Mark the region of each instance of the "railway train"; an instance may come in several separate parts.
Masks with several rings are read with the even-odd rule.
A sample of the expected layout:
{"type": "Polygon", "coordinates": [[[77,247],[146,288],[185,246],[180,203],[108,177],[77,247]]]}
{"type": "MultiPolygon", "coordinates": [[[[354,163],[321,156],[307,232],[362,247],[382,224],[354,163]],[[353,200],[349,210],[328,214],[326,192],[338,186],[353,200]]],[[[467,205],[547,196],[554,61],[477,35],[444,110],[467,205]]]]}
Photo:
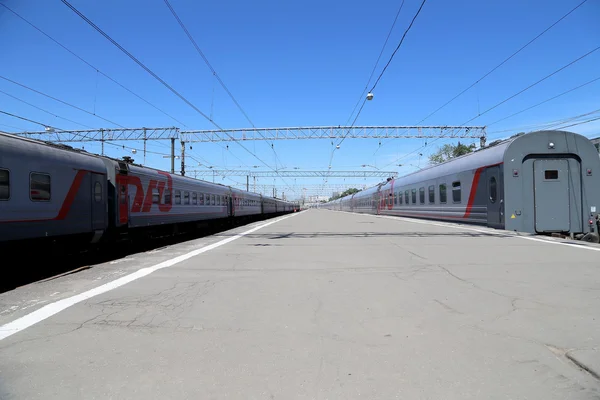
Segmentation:
{"type": "Polygon", "coordinates": [[[133,164],[130,160],[120,160],[93,154],[66,146],[0,133],[0,244],[9,247],[25,243],[66,243],[70,246],[79,246],[116,241],[138,235],[163,235],[196,228],[212,221],[229,221],[233,219],[254,216],[268,216],[293,212],[299,209],[299,204],[174,174],[133,164]]]}
{"type": "Polygon", "coordinates": [[[400,178],[390,178],[385,182],[351,195],[323,204],[322,208],[360,213],[379,214],[470,223],[506,230],[535,234],[558,234],[597,243],[598,239],[600,195],[600,158],[597,150],[590,140],[581,135],[565,131],[548,130],[515,135],[507,139],[494,142],[483,148],[440,164],[431,166],[400,178]]]}

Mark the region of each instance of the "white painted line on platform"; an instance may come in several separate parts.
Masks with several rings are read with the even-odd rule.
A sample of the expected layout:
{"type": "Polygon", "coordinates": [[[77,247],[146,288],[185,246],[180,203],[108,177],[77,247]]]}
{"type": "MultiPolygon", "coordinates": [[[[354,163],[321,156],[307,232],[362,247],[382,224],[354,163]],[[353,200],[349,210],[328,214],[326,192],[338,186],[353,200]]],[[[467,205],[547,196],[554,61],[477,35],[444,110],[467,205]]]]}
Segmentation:
{"type": "Polygon", "coordinates": [[[420,220],[397,216],[379,215],[360,213],[356,213],[345,211],[333,210],[335,211],[358,215],[363,215],[378,218],[382,218],[419,224],[423,224],[457,229],[461,229],[483,233],[498,236],[507,236],[550,244],[554,244],[595,251],[600,251],[600,247],[595,247],[584,245],[580,245],[572,243],[567,243],[549,240],[537,237],[523,236],[514,233],[510,231],[502,230],[499,231],[479,229],[468,226],[457,224],[424,220],[420,220]]]}
{"type": "Polygon", "coordinates": [[[26,315],[4,325],[0,326],[0,341],[23,330],[48,318],[76,304],[114,289],[148,275],[158,270],[170,267],[188,259],[226,244],[265,227],[294,216],[301,213],[295,213],[273,220],[231,237],[190,252],[165,261],[150,267],[143,268],[135,272],[82,293],[49,304],[26,315]]]}
{"type": "Polygon", "coordinates": [[[369,215],[374,217],[383,218],[413,223],[431,225],[473,231],[498,236],[507,236],[540,242],[550,244],[554,244],[567,246],[576,248],[596,251],[600,251],[600,248],[583,245],[548,240],[541,238],[526,236],[522,236],[509,231],[496,231],[479,229],[462,225],[455,224],[413,219],[404,217],[399,217],[382,215],[364,214],[358,214],[361,215],[369,215]]]}

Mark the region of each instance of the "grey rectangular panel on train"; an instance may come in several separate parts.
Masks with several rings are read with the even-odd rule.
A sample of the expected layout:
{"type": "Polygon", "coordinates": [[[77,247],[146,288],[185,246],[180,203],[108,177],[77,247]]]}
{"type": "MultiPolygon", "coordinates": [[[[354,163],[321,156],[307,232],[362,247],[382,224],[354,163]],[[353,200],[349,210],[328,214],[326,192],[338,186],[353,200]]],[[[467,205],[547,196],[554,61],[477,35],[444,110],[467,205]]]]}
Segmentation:
{"type": "Polygon", "coordinates": [[[559,131],[539,131],[520,136],[510,143],[504,155],[505,219],[506,229],[532,233],[549,233],[553,232],[576,233],[589,233],[590,228],[587,222],[591,216],[595,215],[600,198],[600,187],[597,176],[600,171],[600,161],[596,149],[587,138],[571,132],[559,131]]]}
{"type": "MultiPolygon", "coordinates": [[[[567,159],[538,159],[533,162],[534,178],[535,226],[537,232],[570,232],[570,214],[571,210],[570,199],[570,193],[573,189],[570,184],[569,174],[569,163],[567,159]]],[[[577,180],[579,178],[576,174],[573,178],[577,180]]]]}

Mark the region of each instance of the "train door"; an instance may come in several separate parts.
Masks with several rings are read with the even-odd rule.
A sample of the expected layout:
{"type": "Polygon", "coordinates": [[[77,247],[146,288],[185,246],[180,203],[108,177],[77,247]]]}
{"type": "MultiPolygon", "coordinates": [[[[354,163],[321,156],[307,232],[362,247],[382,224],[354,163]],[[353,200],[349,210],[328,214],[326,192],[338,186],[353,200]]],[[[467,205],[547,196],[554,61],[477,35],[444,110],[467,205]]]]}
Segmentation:
{"type": "Polygon", "coordinates": [[[128,177],[125,175],[118,174],[116,179],[117,183],[117,188],[118,220],[119,225],[127,225],[129,218],[129,205],[128,182],[128,177]]]}
{"type": "Polygon", "coordinates": [[[379,214],[380,212],[380,198],[379,200],[380,194],[378,190],[377,192],[373,193],[372,198],[372,204],[371,204],[373,212],[376,214],[379,214]]]}
{"type": "Polygon", "coordinates": [[[487,180],[486,184],[487,188],[487,225],[491,227],[500,228],[504,226],[504,205],[503,192],[504,194],[500,166],[486,168],[486,176],[487,180]]]}
{"type": "Polygon", "coordinates": [[[579,173],[569,174],[569,159],[536,159],[533,164],[534,174],[534,202],[535,224],[536,231],[540,233],[561,232],[569,232],[571,229],[571,208],[580,204],[580,178],[579,173]],[[574,204],[570,203],[573,196],[574,204]]]}
{"type": "Polygon", "coordinates": [[[92,230],[96,231],[99,230],[103,230],[106,228],[107,206],[107,199],[105,191],[105,175],[90,173],[91,189],[91,216],[92,230]]]}
{"type": "Polygon", "coordinates": [[[231,196],[227,196],[228,202],[229,217],[230,216],[235,216],[235,195],[232,194],[231,196]]]}

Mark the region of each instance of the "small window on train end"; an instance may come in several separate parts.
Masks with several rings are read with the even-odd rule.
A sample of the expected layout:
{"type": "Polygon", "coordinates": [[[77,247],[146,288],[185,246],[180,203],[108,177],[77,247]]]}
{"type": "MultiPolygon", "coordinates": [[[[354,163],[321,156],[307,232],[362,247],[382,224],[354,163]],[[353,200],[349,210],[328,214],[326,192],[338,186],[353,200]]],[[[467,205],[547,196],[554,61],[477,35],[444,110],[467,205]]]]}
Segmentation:
{"type": "Polygon", "coordinates": [[[195,192],[193,192],[192,195],[192,203],[193,205],[197,205],[198,204],[198,200],[197,198],[198,194],[195,192]]]}
{"type": "Polygon", "coordinates": [[[544,174],[546,180],[557,180],[558,178],[558,170],[546,170],[545,169],[544,174]]]}
{"type": "Polygon", "coordinates": [[[95,202],[102,202],[103,196],[102,192],[103,192],[102,188],[102,184],[99,182],[95,182],[94,189],[94,196],[95,202]]]}
{"type": "Polygon", "coordinates": [[[9,171],[5,169],[0,169],[0,200],[9,200],[10,196],[10,171],[9,171]]]}
{"type": "Polygon", "coordinates": [[[460,181],[456,181],[452,183],[452,194],[453,202],[456,203],[460,203],[461,201],[461,185],[460,181]]]}
{"type": "Polygon", "coordinates": [[[51,197],[51,179],[50,175],[46,174],[38,173],[30,173],[30,199],[33,201],[50,201],[51,197]]]}
{"type": "Polygon", "coordinates": [[[446,203],[447,201],[447,193],[446,184],[440,184],[439,187],[439,193],[440,203],[446,203]]]}
{"type": "Polygon", "coordinates": [[[434,185],[430,185],[428,188],[428,191],[429,203],[435,203],[435,187],[434,185]]]}
{"type": "Polygon", "coordinates": [[[176,190],[175,193],[175,204],[181,204],[181,192],[180,190],[176,190]]]}
{"type": "Polygon", "coordinates": [[[495,203],[497,199],[497,183],[496,179],[493,175],[490,179],[489,184],[489,195],[490,201],[491,203],[495,203]]]}

